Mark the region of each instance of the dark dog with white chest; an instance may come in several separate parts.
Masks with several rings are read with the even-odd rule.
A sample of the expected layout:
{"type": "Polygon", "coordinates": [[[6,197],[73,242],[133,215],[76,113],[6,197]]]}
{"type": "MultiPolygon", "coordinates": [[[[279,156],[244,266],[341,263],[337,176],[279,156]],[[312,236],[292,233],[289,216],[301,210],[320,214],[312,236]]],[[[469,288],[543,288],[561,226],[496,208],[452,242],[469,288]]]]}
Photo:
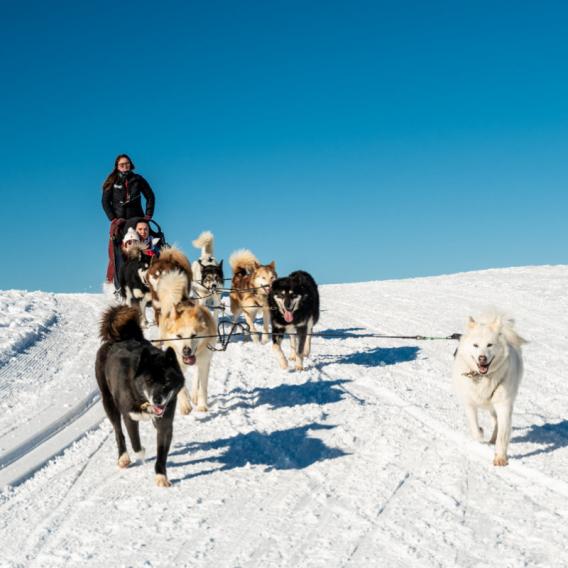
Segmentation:
{"type": "Polygon", "coordinates": [[[105,311],[101,322],[100,335],[104,342],[97,352],[95,372],[105,411],[114,428],[118,450],[118,466],[125,469],[131,463],[127,450],[121,423],[121,418],[125,425],[136,457],[143,460],[144,452],[140,441],[138,421],[151,419],[157,431],[157,454],[155,468],[157,486],[170,487],[166,472],[166,463],[173,433],[173,423],[177,395],[184,385],[184,379],[175,352],[172,348],[162,351],[145,339],[138,321],[139,315],[137,309],[124,306],[114,306],[105,311]]]}
{"type": "Polygon", "coordinates": [[[290,358],[295,360],[295,368],[303,371],[303,358],[309,356],[311,347],[311,335],[312,329],[319,319],[319,294],[316,282],[309,273],[302,271],[295,271],[286,277],[278,278],[273,281],[268,298],[272,330],[273,349],[277,352],[281,367],[285,369],[288,367],[288,362],[282,350],[281,345],[285,333],[289,333],[292,350],[290,358]]]}

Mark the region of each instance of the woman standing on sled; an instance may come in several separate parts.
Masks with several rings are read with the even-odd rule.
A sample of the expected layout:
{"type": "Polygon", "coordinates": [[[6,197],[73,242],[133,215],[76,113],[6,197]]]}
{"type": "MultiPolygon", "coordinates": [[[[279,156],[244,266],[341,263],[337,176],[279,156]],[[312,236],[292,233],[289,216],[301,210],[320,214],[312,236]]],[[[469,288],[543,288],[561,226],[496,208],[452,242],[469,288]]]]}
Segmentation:
{"type": "Polygon", "coordinates": [[[109,262],[107,270],[106,281],[114,284],[116,289],[119,289],[118,278],[118,269],[116,263],[121,261],[120,244],[125,222],[129,219],[137,217],[143,217],[147,220],[151,219],[154,211],[155,197],[150,185],[141,175],[134,173],[135,165],[127,154],[122,154],[116,157],[113,170],[106,179],[103,185],[102,203],[104,211],[111,222],[109,248],[109,262]],[[142,208],[142,196],[146,199],[145,212],[142,208]]]}

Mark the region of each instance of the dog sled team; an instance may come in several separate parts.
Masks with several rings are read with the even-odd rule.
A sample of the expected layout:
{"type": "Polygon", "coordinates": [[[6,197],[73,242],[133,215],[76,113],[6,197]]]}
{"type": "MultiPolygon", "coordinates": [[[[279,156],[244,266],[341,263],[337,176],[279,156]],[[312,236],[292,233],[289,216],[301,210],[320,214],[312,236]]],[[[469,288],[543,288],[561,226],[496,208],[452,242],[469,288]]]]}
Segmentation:
{"type": "MultiPolygon", "coordinates": [[[[181,414],[189,414],[194,404],[198,411],[206,412],[209,372],[217,336],[217,326],[224,288],[223,262],[214,257],[214,234],[205,230],[192,244],[201,251],[199,258],[191,264],[181,250],[167,245],[159,224],[150,229],[155,198],[149,185],[141,176],[132,173],[134,166],[125,154],[116,157],[115,168],[103,185],[103,206],[111,222],[107,282],[114,282],[124,304],[109,308],[102,317],[100,333],[103,342],[97,353],[95,371],[105,411],[115,431],[119,467],[124,468],[131,464],[122,428],[124,422],[136,459],[143,459],[144,451],[140,444],[139,421],[152,420],[157,432],[156,485],[164,487],[171,485],[167,477],[166,464],[172,437],[176,403],[181,414]],[[153,309],[160,348],[145,338],[142,330],[148,326],[145,309],[150,305],[153,309]],[[191,367],[195,370],[190,393],[185,384],[185,375],[191,367]],[[144,216],[140,202],[141,194],[146,198],[146,211],[144,216]]],[[[242,314],[254,342],[267,343],[272,338],[273,349],[282,368],[286,369],[291,358],[297,371],[304,369],[304,359],[310,355],[312,331],[319,318],[319,296],[317,284],[308,272],[296,271],[285,277],[278,277],[274,261],[263,265],[250,250],[242,249],[232,253],[229,262],[232,272],[229,300],[234,323],[242,314]],[[288,359],[281,348],[285,334],[290,336],[291,351],[288,359]],[[262,332],[256,328],[255,319],[261,313],[263,317],[262,332]]],[[[485,439],[478,422],[478,410],[488,411],[494,423],[488,442],[495,445],[494,466],[507,466],[513,407],[523,372],[521,347],[526,341],[515,332],[513,320],[498,313],[490,313],[468,321],[454,356],[453,383],[464,408],[472,437],[479,442],[485,439]]]]}

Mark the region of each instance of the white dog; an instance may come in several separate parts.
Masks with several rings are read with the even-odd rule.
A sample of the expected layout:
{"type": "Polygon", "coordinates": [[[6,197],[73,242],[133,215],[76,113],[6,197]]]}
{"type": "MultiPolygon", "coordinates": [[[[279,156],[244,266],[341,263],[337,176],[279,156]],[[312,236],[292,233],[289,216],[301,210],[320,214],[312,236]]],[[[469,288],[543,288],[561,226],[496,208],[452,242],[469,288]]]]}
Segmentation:
{"type": "Polygon", "coordinates": [[[483,441],[483,430],[479,426],[477,412],[480,407],[488,410],[493,420],[493,431],[489,443],[496,444],[494,466],[504,466],[508,464],[507,451],[511,433],[513,403],[517,394],[523,371],[521,347],[526,341],[518,335],[514,329],[514,321],[494,313],[481,316],[477,321],[470,317],[464,334],[461,338],[456,354],[453,370],[453,380],[455,388],[464,404],[472,436],[479,441],[483,441]]]}
{"type": "Polygon", "coordinates": [[[194,247],[202,249],[199,259],[193,262],[192,267],[193,276],[192,285],[192,289],[193,297],[197,299],[201,305],[203,305],[210,309],[216,324],[219,317],[222,304],[221,299],[224,282],[223,267],[223,261],[218,262],[214,256],[214,235],[209,231],[203,231],[192,243],[194,247]]]}

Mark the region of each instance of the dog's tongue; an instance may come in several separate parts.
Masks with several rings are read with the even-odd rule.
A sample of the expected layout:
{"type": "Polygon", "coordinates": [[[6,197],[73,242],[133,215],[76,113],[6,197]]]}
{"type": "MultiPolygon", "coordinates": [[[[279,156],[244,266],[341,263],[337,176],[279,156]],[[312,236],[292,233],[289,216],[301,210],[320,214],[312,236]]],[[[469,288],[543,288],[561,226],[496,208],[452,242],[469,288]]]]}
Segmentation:
{"type": "Polygon", "coordinates": [[[184,363],[188,365],[194,365],[196,361],[196,357],[193,355],[189,356],[184,356],[183,359],[184,363]]]}
{"type": "Polygon", "coordinates": [[[155,405],[153,405],[153,411],[157,416],[161,416],[164,412],[165,410],[165,406],[155,405]]]}
{"type": "Polygon", "coordinates": [[[287,323],[291,323],[293,320],[293,313],[287,310],[285,310],[284,314],[284,318],[287,323]]]}

